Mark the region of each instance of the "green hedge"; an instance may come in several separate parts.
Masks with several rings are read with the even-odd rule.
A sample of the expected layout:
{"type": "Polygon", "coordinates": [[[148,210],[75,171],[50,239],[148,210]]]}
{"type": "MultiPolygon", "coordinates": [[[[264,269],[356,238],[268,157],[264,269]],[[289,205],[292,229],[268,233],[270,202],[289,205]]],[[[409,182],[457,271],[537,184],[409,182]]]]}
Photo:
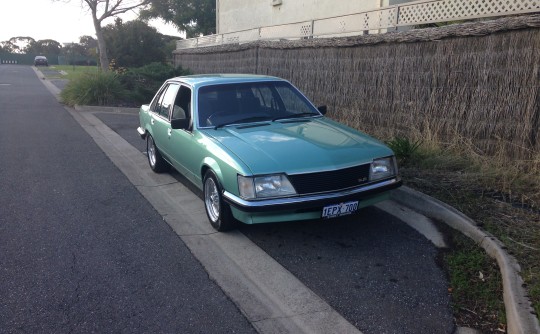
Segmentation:
{"type": "Polygon", "coordinates": [[[62,102],[70,106],[77,105],[115,105],[120,102],[125,100],[127,94],[126,90],[121,83],[117,74],[112,72],[99,72],[95,73],[89,73],[82,76],[69,82],[61,93],[62,102]]]}
{"type": "Polygon", "coordinates": [[[130,69],[121,71],[124,73],[108,72],[88,73],[70,81],[61,93],[62,102],[68,105],[112,105],[136,106],[149,103],[165,80],[173,77],[190,74],[190,70],[185,70],[180,67],[176,68],[166,64],[157,63],[153,63],[142,67],[130,69]]]}
{"type": "Polygon", "coordinates": [[[132,102],[140,104],[145,104],[149,103],[157,91],[161,86],[165,80],[173,77],[192,74],[191,72],[181,67],[175,68],[169,65],[160,63],[152,63],[142,67],[129,69],[123,74],[118,77],[120,81],[127,91],[127,99],[132,102]]]}

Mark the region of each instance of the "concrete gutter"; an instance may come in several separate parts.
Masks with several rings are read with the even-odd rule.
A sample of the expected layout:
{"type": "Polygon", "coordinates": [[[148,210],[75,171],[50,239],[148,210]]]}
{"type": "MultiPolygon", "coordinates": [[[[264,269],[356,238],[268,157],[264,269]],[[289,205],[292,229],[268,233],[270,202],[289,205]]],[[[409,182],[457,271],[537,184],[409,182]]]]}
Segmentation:
{"type": "Polygon", "coordinates": [[[79,106],[77,105],[73,107],[75,110],[85,112],[108,112],[117,113],[138,114],[139,112],[139,108],[119,107],[94,106],[79,106]]]}
{"type": "Polygon", "coordinates": [[[430,218],[444,222],[473,240],[483,248],[490,256],[496,260],[500,269],[503,281],[503,292],[507,321],[507,333],[512,334],[527,334],[540,333],[540,325],[525,291],[523,281],[519,274],[521,270],[517,261],[504,250],[505,246],[493,236],[480,229],[473,220],[454,208],[434,198],[404,186],[393,192],[392,199],[396,202],[405,206],[430,218]]]}

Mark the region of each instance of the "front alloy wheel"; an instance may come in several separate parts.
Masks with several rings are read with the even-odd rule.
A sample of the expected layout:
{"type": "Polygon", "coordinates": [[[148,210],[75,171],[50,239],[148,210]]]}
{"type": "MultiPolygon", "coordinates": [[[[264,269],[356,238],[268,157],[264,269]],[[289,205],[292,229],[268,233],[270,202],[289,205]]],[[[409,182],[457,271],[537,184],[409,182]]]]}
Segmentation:
{"type": "Polygon", "coordinates": [[[208,171],[205,175],[203,193],[206,212],[212,226],[219,231],[225,231],[233,229],[237,222],[233,216],[229,205],[223,201],[221,187],[217,180],[217,178],[212,171],[208,171]]]}

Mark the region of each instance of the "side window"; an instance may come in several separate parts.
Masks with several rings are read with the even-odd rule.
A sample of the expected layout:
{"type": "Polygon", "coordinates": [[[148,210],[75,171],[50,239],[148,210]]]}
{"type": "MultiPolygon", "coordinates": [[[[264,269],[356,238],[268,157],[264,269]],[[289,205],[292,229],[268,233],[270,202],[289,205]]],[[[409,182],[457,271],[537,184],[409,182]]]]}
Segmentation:
{"type": "Polygon", "coordinates": [[[191,89],[185,86],[181,86],[175,100],[173,108],[172,115],[171,119],[183,119],[190,118],[191,102],[191,89]]]}
{"type": "Polygon", "coordinates": [[[169,119],[169,112],[175,100],[178,91],[180,86],[177,84],[170,84],[166,89],[164,93],[162,98],[159,103],[156,111],[157,111],[159,115],[167,119],[169,119]]]}
{"type": "Polygon", "coordinates": [[[150,107],[150,110],[155,113],[159,113],[159,108],[162,98],[163,100],[164,92],[166,91],[167,87],[165,87],[165,88],[161,90],[154,100],[153,99],[152,103],[150,107]]]}

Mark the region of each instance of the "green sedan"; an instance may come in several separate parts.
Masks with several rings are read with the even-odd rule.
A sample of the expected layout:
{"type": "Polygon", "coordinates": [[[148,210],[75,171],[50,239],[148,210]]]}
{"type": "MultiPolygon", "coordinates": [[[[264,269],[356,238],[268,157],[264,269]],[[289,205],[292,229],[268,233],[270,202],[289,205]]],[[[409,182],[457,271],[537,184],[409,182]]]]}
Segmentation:
{"type": "Polygon", "coordinates": [[[166,172],[170,165],[203,191],[205,209],[211,225],[218,231],[230,230],[239,222],[249,224],[338,217],[355,213],[358,209],[387,199],[390,190],[401,186],[401,181],[393,152],[382,143],[364,134],[325,117],[326,106],[317,108],[296,88],[286,80],[268,76],[221,74],[188,76],[169,79],[161,87],[149,105],[143,105],[139,112],[140,126],[137,130],[142,138],[146,140],[149,165],[154,172],[166,172]]]}

